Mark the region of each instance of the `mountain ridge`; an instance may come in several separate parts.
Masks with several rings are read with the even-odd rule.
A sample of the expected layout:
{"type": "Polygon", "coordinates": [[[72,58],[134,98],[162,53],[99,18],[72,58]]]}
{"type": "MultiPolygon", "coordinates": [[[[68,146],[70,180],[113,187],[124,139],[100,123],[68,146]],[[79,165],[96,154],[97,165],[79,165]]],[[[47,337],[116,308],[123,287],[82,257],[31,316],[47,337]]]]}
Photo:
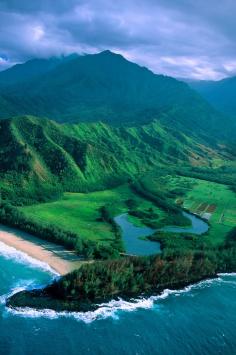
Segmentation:
{"type": "Polygon", "coordinates": [[[83,192],[111,187],[119,184],[158,166],[182,164],[191,165],[209,165],[208,159],[220,158],[220,148],[215,152],[210,145],[203,145],[182,133],[164,126],[159,121],[154,121],[147,125],[136,127],[113,127],[101,122],[96,123],[66,124],[62,125],[50,120],[27,116],[0,121],[0,190],[4,198],[13,200],[23,196],[24,203],[33,199],[37,194],[39,200],[47,197],[57,191],[72,191],[83,192]]]}
{"type": "Polygon", "coordinates": [[[218,110],[219,110],[235,117],[236,117],[236,76],[231,77],[227,78],[217,81],[186,81],[193,89],[197,91],[212,105],[218,110]]]}
{"type": "MultiPolygon", "coordinates": [[[[127,125],[133,126],[150,122],[154,119],[158,119],[166,125],[178,125],[180,129],[189,134],[204,136],[206,131],[210,129],[210,135],[224,136],[221,129],[224,116],[214,109],[185,83],[167,76],[155,74],[148,69],[140,66],[127,60],[119,54],[115,54],[109,51],[104,51],[100,53],[73,57],[69,60],[64,59],[58,64],[58,60],[47,63],[43,60],[43,69],[37,68],[37,73],[42,73],[33,78],[29,71],[27,80],[10,85],[1,84],[4,80],[2,78],[7,72],[0,73],[0,118],[6,118],[15,115],[32,115],[46,117],[61,122],[75,123],[85,121],[92,122],[103,121],[116,126],[127,125]]],[[[8,79],[12,69],[15,77],[15,68],[7,70],[8,79]]],[[[26,70],[27,63],[19,68],[26,70]]]]}

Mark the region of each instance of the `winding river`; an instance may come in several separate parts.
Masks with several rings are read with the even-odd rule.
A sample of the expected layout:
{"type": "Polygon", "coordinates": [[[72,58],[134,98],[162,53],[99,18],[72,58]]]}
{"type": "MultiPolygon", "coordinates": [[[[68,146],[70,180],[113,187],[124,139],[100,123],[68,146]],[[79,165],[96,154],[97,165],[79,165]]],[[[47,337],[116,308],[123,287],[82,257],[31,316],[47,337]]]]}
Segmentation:
{"type": "MultiPolygon", "coordinates": [[[[132,255],[145,256],[160,253],[161,251],[160,247],[160,243],[148,240],[149,239],[141,239],[142,237],[146,237],[151,235],[157,230],[147,227],[140,227],[136,226],[131,222],[129,221],[127,212],[118,216],[113,220],[118,224],[122,231],[122,236],[124,241],[126,253],[132,255]]],[[[208,224],[204,221],[196,216],[186,212],[182,214],[190,220],[192,225],[189,227],[167,226],[160,229],[162,231],[180,233],[192,233],[197,235],[201,235],[205,233],[209,228],[208,224]]]]}
{"type": "Polygon", "coordinates": [[[190,233],[198,235],[201,235],[207,232],[209,228],[209,225],[203,220],[195,215],[185,212],[183,212],[183,216],[187,217],[191,222],[192,225],[189,227],[168,226],[166,226],[161,229],[162,231],[180,233],[190,233]]]}
{"type": "Polygon", "coordinates": [[[143,256],[160,253],[161,252],[160,247],[160,243],[147,240],[148,239],[140,239],[140,238],[148,236],[154,233],[155,231],[154,229],[147,227],[138,227],[129,221],[127,213],[115,217],[114,221],[118,224],[122,231],[122,236],[124,241],[126,253],[132,255],[136,255],[143,256]]]}

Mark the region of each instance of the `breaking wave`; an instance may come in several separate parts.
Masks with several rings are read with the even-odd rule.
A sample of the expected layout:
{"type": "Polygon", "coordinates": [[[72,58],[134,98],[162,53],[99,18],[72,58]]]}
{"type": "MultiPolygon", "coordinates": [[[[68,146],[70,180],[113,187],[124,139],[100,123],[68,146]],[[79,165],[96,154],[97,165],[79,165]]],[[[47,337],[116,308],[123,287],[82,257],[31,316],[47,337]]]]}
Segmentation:
{"type": "Polygon", "coordinates": [[[46,263],[38,260],[21,251],[18,250],[13,247],[9,246],[2,242],[0,242],[0,256],[1,256],[6,259],[12,259],[18,263],[25,264],[29,266],[34,268],[38,268],[42,270],[50,273],[55,276],[59,276],[59,274],[46,263]]]}
{"type": "Polygon", "coordinates": [[[42,317],[52,319],[56,319],[62,317],[69,317],[86,323],[90,323],[96,320],[107,319],[105,318],[111,317],[118,320],[120,312],[132,312],[138,309],[152,309],[158,302],[167,298],[171,296],[179,296],[184,293],[188,293],[194,290],[198,290],[202,288],[211,287],[212,284],[224,282],[222,277],[229,276],[236,276],[236,274],[220,274],[218,278],[212,279],[208,279],[200,282],[196,284],[190,285],[180,290],[171,290],[167,289],[163,291],[160,295],[148,297],[146,298],[144,297],[127,301],[121,298],[117,300],[111,300],[110,302],[99,304],[98,308],[94,311],[82,312],[59,312],[52,310],[48,309],[38,310],[30,308],[19,308],[13,309],[9,308],[7,311],[13,315],[23,316],[21,317],[37,318],[42,317]]]}
{"type": "MultiPolygon", "coordinates": [[[[86,323],[90,323],[96,320],[104,319],[111,317],[115,319],[119,318],[119,312],[132,312],[138,309],[151,309],[159,302],[171,296],[179,296],[184,293],[188,293],[192,291],[211,286],[214,283],[220,283],[229,282],[235,285],[236,281],[231,278],[232,276],[236,277],[236,273],[231,274],[219,274],[218,278],[205,280],[196,284],[190,285],[180,290],[173,290],[165,289],[160,295],[147,297],[141,297],[136,299],[132,299],[128,301],[121,298],[105,303],[99,304],[97,309],[93,311],[81,312],[66,312],[68,311],[59,312],[48,309],[39,310],[31,308],[18,308],[14,309],[10,308],[5,308],[8,314],[32,318],[37,318],[42,317],[52,319],[56,319],[62,317],[69,317],[79,321],[82,321],[86,323]]],[[[6,259],[13,259],[18,263],[26,264],[34,268],[38,268],[44,271],[51,273],[54,278],[59,275],[46,263],[33,258],[28,255],[27,254],[7,245],[4,243],[0,242],[0,255],[6,259]]],[[[36,280],[19,280],[17,284],[8,294],[0,296],[0,304],[5,304],[7,298],[18,292],[23,290],[42,287],[42,285],[38,285],[36,280]]]]}

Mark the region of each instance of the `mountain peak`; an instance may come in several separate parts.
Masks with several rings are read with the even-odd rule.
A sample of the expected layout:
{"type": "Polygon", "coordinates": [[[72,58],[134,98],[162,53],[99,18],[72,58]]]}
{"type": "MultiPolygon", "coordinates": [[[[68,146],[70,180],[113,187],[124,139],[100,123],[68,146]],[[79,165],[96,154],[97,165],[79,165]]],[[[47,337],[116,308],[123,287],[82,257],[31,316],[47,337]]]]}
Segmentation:
{"type": "Polygon", "coordinates": [[[27,114],[50,118],[60,122],[77,122],[88,121],[92,122],[103,121],[117,126],[128,125],[138,125],[149,122],[157,118],[161,121],[165,121],[165,124],[178,125],[178,129],[190,132],[195,124],[195,119],[198,123],[199,130],[204,136],[206,129],[211,129],[213,135],[223,119],[196,93],[185,84],[172,78],[154,74],[149,70],[125,59],[122,55],[113,52],[108,49],[99,53],[79,56],[67,56],[56,62],[52,59],[29,62],[0,74],[0,104],[1,108],[0,119],[16,115],[23,115],[27,114]]]}
{"type": "Polygon", "coordinates": [[[119,55],[115,53],[107,49],[108,50],[104,50],[97,54],[102,55],[119,55]]]}
{"type": "Polygon", "coordinates": [[[116,53],[110,50],[105,50],[103,51],[102,51],[96,54],[97,56],[106,58],[110,59],[115,58],[123,59],[121,60],[127,61],[127,59],[125,57],[118,53],[116,53]]]}

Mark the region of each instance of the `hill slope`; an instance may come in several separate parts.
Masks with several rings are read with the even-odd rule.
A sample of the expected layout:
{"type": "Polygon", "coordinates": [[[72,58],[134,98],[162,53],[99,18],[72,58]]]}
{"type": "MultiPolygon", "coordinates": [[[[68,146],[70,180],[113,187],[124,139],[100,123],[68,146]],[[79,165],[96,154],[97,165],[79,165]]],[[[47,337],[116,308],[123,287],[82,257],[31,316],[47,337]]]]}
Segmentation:
{"type": "Polygon", "coordinates": [[[197,91],[206,99],[217,109],[230,115],[236,116],[236,77],[232,77],[218,81],[190,81],[189,84],[191,87],[197,91]]]}
{"type": "Polygon", "coordinates": [[[87,121],[92,122],[103,121],[116,126],[125,125],[133,126],[139,124],[147,123],[154,119],[158,119],[166,125],[174,126],[190,135],[206,136],[206,130],[208,130],[208,136],[222,135],[222,127],[227,131],[227,123],[223,116],[217,112],[195,92],[184,83],[169,77],[154,74],[149,70],[128,61],[120,55],[107,51],[95,55],[73,56],[69,60],[55,61],[57,59],[40,62],[39,69],[36,69],[35,62],[31,61],[19,67],[14,67],[0,74],[0,96],[6,104],[0,102],[0,118],[10,117],[14,114],[22,115],[28,114],[47,117],[60,122],[76,122],[87,121]]]}
{"type": "Polygon", "coordinates": [[[79,56],[75,54],[71,54],[73,55],[58,57],[52,57],[48,59],[33,59],[21,64],[17,64],[12,67],[0,72],[0,87],[9,86],[19,84],[24,82],[28,82],[49,72],[54,69],[61,64],[69,61],[78,57],[79,56]]]}
{"type": "Polygon", "coordinates": [[[17,201],[29,202],[33,199],[44,200],[63,191],[85,191],[102,189],[116,185],[138,174],[142,174],[149,169],[166,164],[206,164],[209,157],[213,158],[219,156],[214,151],[182,133],[164,126],[157,121],[138,127],[115,128],[102,123],[67,125],[60,125],[54,122],[29,116],[0,121],[0,185],[2,197],[17,201]]]}

